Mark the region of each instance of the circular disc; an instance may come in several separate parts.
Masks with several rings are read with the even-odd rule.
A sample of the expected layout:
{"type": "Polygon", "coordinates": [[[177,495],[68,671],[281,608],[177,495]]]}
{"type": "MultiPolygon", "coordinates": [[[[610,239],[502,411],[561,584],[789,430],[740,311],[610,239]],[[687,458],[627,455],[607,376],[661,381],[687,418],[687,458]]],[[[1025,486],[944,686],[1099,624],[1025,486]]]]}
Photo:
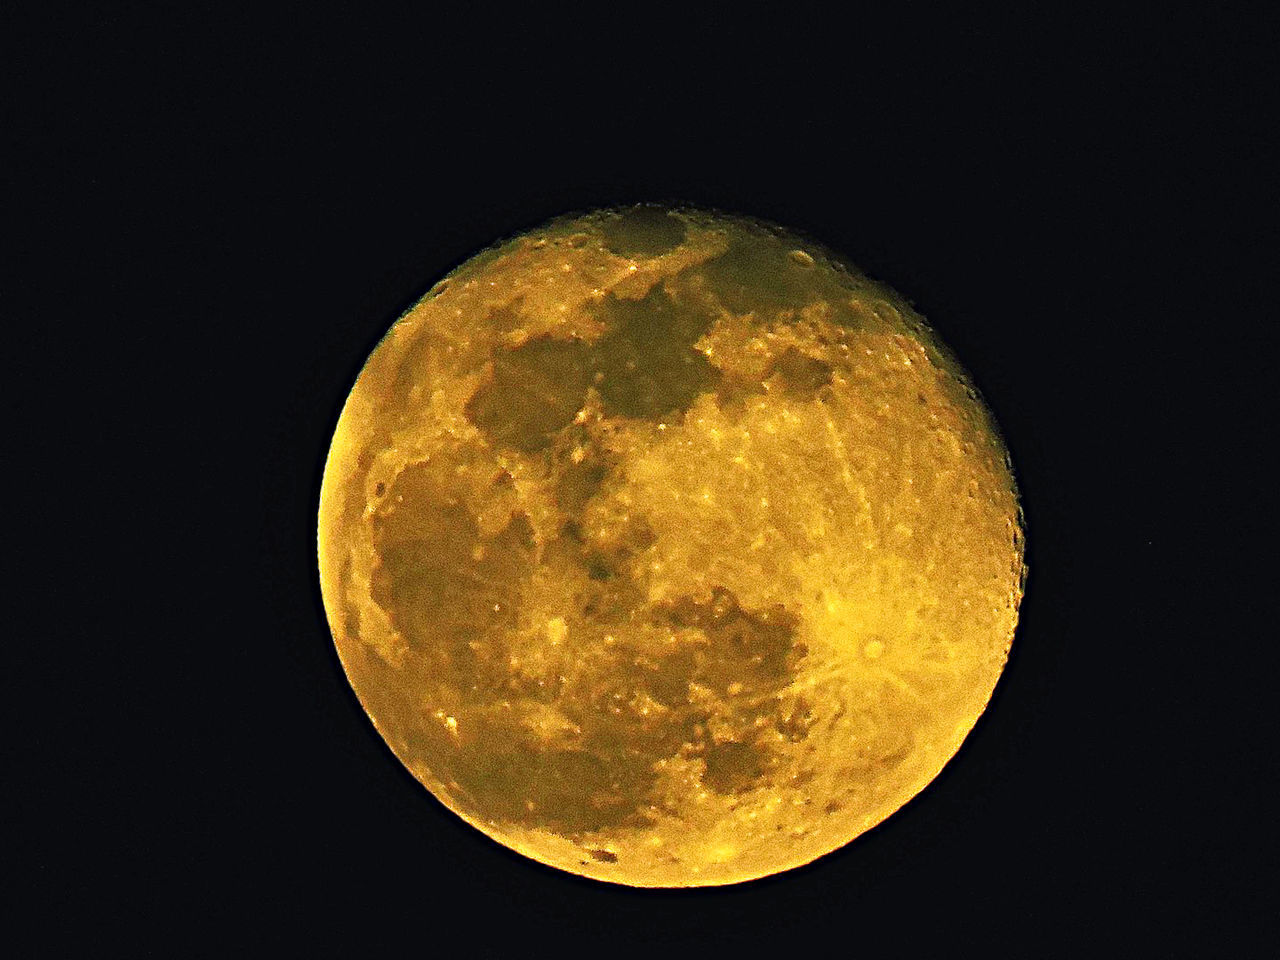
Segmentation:
{"type": "Polygon", "coordinates": [[[795,867],[838,848],[894,812],[935,778],[982,713],[1008,656],[1024,579],[1020,508],[1007,455],[993,423],[962,371],[904,300],[813,243],[769,225],[709,212],[641,206],[558,220],[479,254],[446,277],[394,325],[369,358],[341,413],[325,468],[319,512],[319,565],[324,603],[342,662],[360,701],[395,754],[442,803],[492,838],[540,862],[593,878],[639,886],[682,887],[740,882],[795,867]]]}

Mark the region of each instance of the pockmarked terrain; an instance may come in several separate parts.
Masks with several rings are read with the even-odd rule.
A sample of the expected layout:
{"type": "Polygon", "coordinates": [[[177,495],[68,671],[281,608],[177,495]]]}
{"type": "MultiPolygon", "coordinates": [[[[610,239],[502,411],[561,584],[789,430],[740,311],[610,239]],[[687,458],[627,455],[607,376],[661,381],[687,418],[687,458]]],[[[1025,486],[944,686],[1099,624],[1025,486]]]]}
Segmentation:
{"type": "Polygon", "coordinates": [[[1024,578],[1021,518],[1012,471],[995,425],[961,369],[906,301],[817,245],[770,225],[701,211],[642,206],[561,219],[481,253],[440,282],[392,328],[370,357],[343,408],[325,468],[318,523],[322,598],[344,668],[362,704],[395,754],[442,803],[494,839],[547,865],[619,884],[675,887],[735,883],[799,866],[841,846],[891,814],[928,784],[955,752],[987,704],[1010,650],[1024,578]]]}

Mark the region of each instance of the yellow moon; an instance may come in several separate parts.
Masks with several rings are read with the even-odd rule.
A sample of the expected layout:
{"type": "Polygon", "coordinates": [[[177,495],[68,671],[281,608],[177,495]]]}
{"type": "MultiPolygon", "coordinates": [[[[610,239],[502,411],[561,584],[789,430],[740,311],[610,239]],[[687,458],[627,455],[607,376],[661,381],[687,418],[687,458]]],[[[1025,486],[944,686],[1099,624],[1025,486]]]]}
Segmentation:
{"type": "Polygon", "coordinates": [[[487,250],[455,270],[394,324],[362,369],[339,418],[324,471],[319,512],[319,569],[324,605],[348,680],[396,757],[448,808],[493,839],[544,864],[597,879],[643,888],[733,884],[794,868],[840,847],[887,817],[930,783],[957,750],[988,702],[1011,647],[1024,580],[1021,513],[1009,459],[992,419],[958,365],[905,300],[814,243],[769,224],[704,211],[640,206],[560,219],[487,250]]]}

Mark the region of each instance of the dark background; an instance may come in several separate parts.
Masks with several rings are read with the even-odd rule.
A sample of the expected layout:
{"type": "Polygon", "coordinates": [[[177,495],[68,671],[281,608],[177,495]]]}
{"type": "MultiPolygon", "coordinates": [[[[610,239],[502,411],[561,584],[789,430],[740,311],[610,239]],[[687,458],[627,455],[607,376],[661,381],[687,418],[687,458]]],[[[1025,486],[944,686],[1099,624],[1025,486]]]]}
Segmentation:
{"type": "Polygon", "coordinates": [[[401,948],[475,956],[828,952],[835,955],[1262,956],[1274,947],[1277,862],[1271,818],[1273,593],[1265,566],[1277,252],[1275,16],[1121,12],[936,17],[905,4],[894,23],[788,7],[763,18],[592,7],[577,16],[480,8],[418,22],[312,8],[164,12],[119,4],[90,17],[18,14],[5,70],[11,230],[6,301],[15,364],[11,469],[27,482],[9,510],[17,561],[8,786],[17,808],[4,892],[42,952],[256,953],[371,956],[401,948]],[[512,855],[450,815],[397,764],[347,687],[323,618],[313,552],[321,462],[346,391],[384,329],[440,276],[484,246],[563,212],[637,200],[675,200],[751,214],[808,232],[913,299],[972,373],[1005,432],[1025,501],[1030,578],[1011,661],[987,713],[942,776],[887,823],[809,867],[740,887],[643,893],[581,880],[512,855]]]}

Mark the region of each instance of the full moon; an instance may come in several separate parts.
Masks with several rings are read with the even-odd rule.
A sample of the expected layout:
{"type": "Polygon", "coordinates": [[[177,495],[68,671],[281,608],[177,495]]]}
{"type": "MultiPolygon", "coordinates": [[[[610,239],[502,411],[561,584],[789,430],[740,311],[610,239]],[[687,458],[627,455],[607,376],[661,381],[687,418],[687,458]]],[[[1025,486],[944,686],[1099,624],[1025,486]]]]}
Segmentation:
{"type": "Polygon", "coordinates": [[[922,791],[954,755],[986,706],[1010,652],[1024,580],[1021,510],[1009,459],[994,422],[963,370],[905,299],[812,241],[767,223],[692,209],[639,205],[559,219],[480,253],[439,282],[387,332],[359,374],[338,420],[324,471],[317,526],[322,597],[341,662],[360,702],[396,756],[443,805],[495,840],[541,863],[600,880],[643,888],[735,884],[797,867],[849,843],[922,791]]]}

